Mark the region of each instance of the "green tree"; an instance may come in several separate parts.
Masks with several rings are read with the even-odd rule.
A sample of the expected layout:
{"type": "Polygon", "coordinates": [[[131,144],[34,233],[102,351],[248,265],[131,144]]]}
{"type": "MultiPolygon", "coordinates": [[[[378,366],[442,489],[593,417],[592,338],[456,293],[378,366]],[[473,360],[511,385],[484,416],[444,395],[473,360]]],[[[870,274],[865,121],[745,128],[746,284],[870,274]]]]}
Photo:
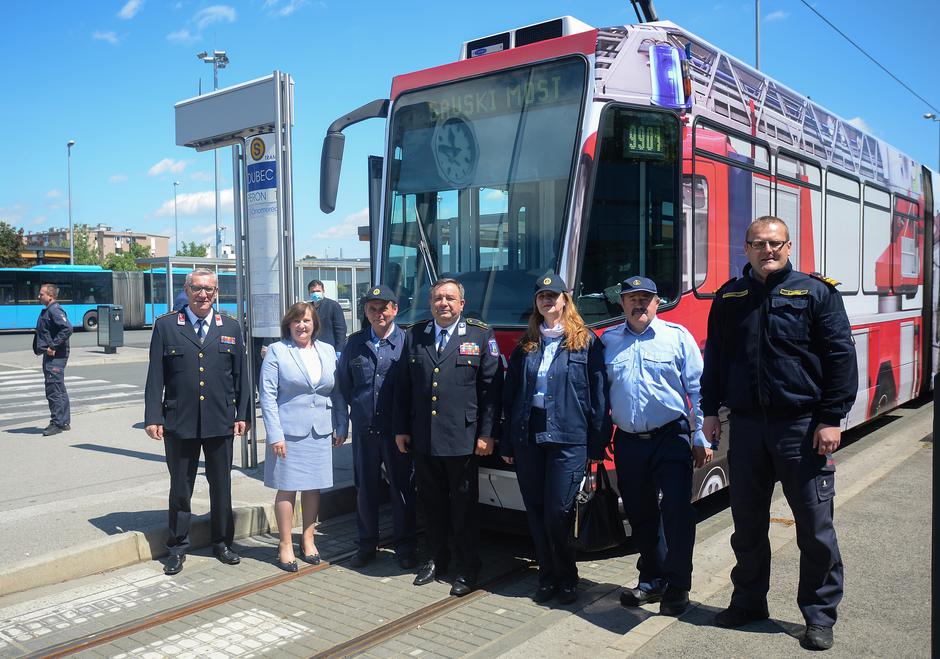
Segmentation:
{"type": "Polygon", "coordinates": [[[87,225],[84,224],[75,226],[73,239],[74,241],[74,264],[79,265],[99,265],[100,261],[97,250],[90,243],[87,225]]]}
{"type": "Polygon", "coordinates": [[[118,254],[116,253],[107,255],[104,262],[104,267],[111,270],[126,271],[133,271],[142,269],[137,265],[136,260],[150,257],[150,251],[146,246],[131,242],[129,246],[130,250],[118,254]]]}
{"type": "Polygon", "coordinates": [[[192,257],[207,257],[207,245],[203,244],[198,244],[194,241],[187,243],[186,241],[182,241],[180,248],[177,252],[177,256],[192,257]]]}
{"type": "Polygon", "coordinates": [[[21,267],[25,265],[25,260],[21,256],[21,252],[23,245],[23,228],[18,229],[4,221],[0,221],[0,267],[21,267]]]}

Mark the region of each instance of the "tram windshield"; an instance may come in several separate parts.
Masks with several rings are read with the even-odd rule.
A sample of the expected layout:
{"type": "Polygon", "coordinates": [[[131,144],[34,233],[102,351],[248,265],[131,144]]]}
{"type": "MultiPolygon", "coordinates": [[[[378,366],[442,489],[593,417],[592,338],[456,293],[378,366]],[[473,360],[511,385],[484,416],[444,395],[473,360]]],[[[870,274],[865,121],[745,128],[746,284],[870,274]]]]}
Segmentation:
{"type": "Polygon", "coordinates": [[[537,276],[557,267],[585,90],[586,63],[580,58],[568,58],[402,94],[395,104],[391,122],[388,195],[382,259],[382,280],[399,294],[399,319],[406,324],[430,317],[428,302],[430,284],[435,278],[452,277],[460,281],[466,289],[465,314],[498,326],[525,326],[532,302],[532,284],[537,276]]]}

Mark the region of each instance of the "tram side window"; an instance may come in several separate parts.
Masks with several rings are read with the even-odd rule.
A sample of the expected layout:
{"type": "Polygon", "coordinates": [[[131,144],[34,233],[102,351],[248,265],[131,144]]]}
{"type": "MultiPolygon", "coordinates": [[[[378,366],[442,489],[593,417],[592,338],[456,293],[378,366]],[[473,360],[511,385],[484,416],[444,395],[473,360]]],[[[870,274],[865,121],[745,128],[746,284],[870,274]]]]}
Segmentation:
{"type": "Polygon", "coordinates": [[[776,164],[775,215],[787,223],[792,244],[790,260],[794,268],[808,272],[816,270],[816,264],[819,258],[817,252],[802,253],[802,238],[805,232],[810,238],[809,243],[815,247],[820,244],[821,208],[821,171],[818,166],[792,157],[786,154],[778,154],[774,159],[776,164]]]}
{"type": "Polygon", "coordinates": [[[680,288],[680,251],[682,243],[680,144],[678,123],[673,115],[611,106],[604,114],[601,121],[597,168],[592,202],[587,223],[580,288],[577,292],[579,310],[587,322],[594,323],[621,316],[619,283],[626,277],[637,273],[656,280],[661,297],[668,301],[676,299],[680,288]]]}
{"type": "Polygon", "coordinates": [[[683,208],[686,227],[695,225],[693,231],[685,230],[685,254],[683,259],[682,288],[684,292],[703,284],[707,275],[709,191],[706,178],[702,176],[695,176],[694,197],[694,212],[693,208],[693,189],[691,176],[683,176],[683,208]],[[694,279],[690,281],[690,273],[695,272],[694,279]]]}
{"type": "Polygon", "coordinates": [[[857,293],[859,289],[860,219],[860,196],[859,183],[829,170],[826,179],[825,275],[841,282],[840,291],[843,295],[857,293]]]}
{"type": "Polygon", "coordinates": [[[863,221],[863,246],[862,277],[863,293],[877,294],[881,288],[886,294],[890,289],[891,231],[891,202],[889,193],[866,185],[864,192],[863,221]]]}

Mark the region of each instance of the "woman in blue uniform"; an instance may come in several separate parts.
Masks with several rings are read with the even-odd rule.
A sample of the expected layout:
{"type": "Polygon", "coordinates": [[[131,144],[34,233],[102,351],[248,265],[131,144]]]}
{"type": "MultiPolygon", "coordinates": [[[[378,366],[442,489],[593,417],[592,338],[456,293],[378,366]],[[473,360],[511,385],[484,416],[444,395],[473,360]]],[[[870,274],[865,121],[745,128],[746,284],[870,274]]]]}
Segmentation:
{"type": "Polygon", "coordinates": [[[269,345],[262,365],[259,390],[263,418],[267,435],[264,480],[266,486],[278,490],[275,501],[275,512],[279,530],[278,567],[290,572],[299,570],[293,550],[292,533],[296,492],[301,491],[303,526],[300,544],[301,558],[308,563],[319,564],[320,558],[314,542],[314,527],[319,507],[319,490],[333,486],[331,446],[335,443],[336,409],[332,402],[337,357],[331,344],[316,340],[320,323],[314,306],[308,302],[299,302],[290,307],[281,322],[282,340],[269,345]]]}
{"type": "Polygon", "coordinates": [[[534,304],[526,332],[510,356],[503,397],[504,424],[499,450],[504,461],[515,466],[539,565],[539,586],[533,597],[536,602],[544,602],[557,595],[560,603],[569,604],[577,598],[578,575],[574,551],[566,546],[573,500],[583,478],[587,460],[602,460],[611,435],[605,391],[605,370],[602,345],[585,325],[564,282],[558,275],[547,273],[536,281],[534,304]]]}

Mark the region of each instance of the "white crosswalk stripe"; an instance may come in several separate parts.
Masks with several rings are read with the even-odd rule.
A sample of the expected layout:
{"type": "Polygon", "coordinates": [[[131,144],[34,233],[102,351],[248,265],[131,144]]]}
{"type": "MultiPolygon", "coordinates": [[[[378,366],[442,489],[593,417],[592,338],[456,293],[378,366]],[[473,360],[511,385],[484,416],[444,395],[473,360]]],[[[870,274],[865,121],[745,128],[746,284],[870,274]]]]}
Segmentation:
{"type": "MultiPolygon", "coordinates": [[[[0,372],[0,421],[3,425],[36,419],[48,418],[49,414],[48,404],[45,397],[43,373],[38,369],[22,369],[18,370],[0,372]]],[[[143,402],[144,392],[143,386],[113,383],[104,379],[97,379],[66,375],[65,379],[69,395],[71,411],[73,415],[111,407],[119,407],[143,402]]]]}

